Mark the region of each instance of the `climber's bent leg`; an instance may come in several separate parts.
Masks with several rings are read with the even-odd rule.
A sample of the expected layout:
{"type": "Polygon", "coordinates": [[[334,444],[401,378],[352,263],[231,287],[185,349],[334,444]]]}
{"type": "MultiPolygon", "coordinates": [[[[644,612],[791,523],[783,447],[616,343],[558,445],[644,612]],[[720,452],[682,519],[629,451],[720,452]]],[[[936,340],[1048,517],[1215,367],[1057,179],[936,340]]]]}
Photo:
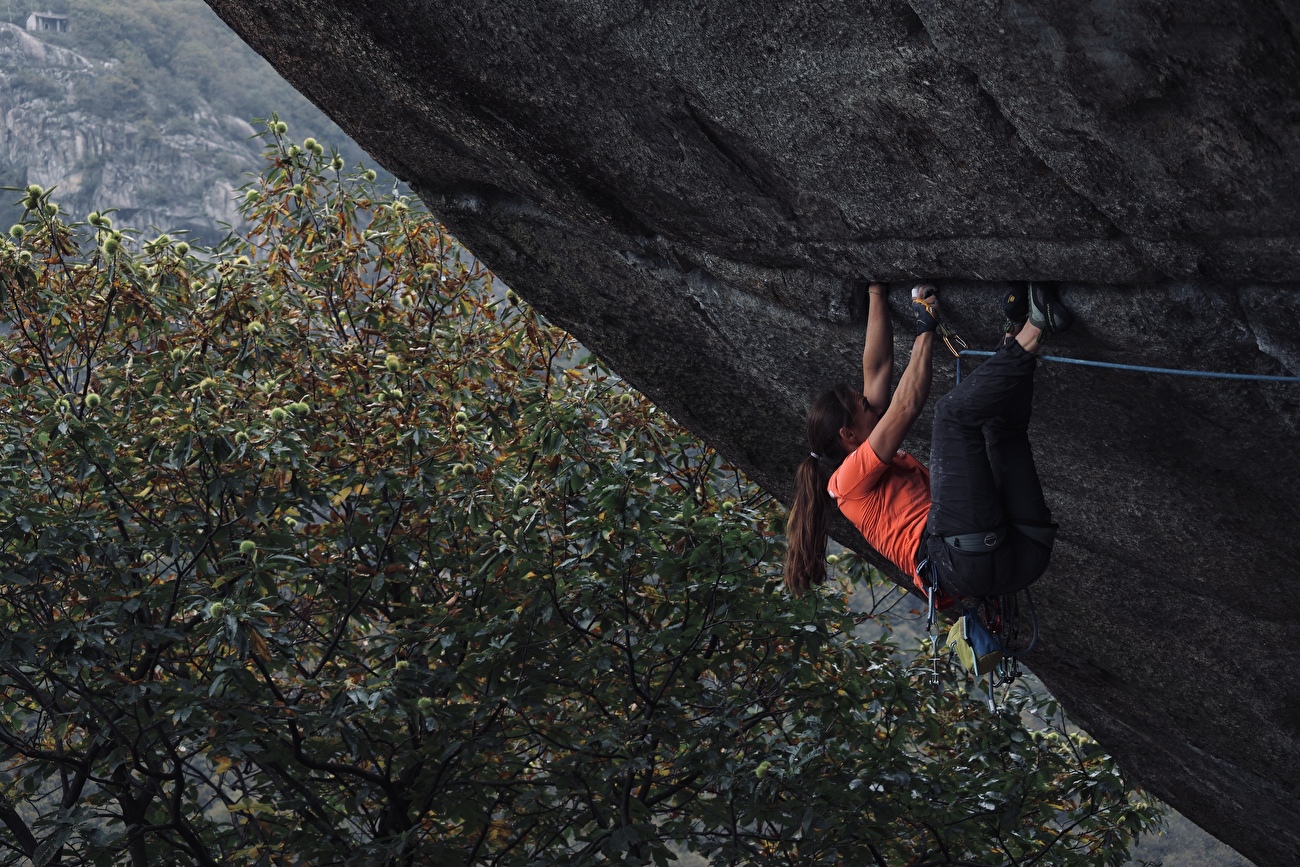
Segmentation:
{"type": "Polygon", "coordinates": [[[984,433],[977,413],[972,408],[975,402],[961,400],[972,396],[960,394],[960,388],[939,399],[935,408],[930,465],[931,507],[927,523],[928,538],[926,555],[935,566],[940,582],[949,593],[964,595],[982,595],[982,588],[990,586],[995,577],[994,565],[986,554],[953,554],[942,540],[943,536],[996,530],[1003,520],[998,488],[985,446],[984,433]]]}
{"type": "Polygon", "coordinates": [[[930,463],[930,486],[932,503],[927,526],[931,534],[942,535],[967,533],[996,528],[1002,521],[1002,510],[998,488],[985,446],[983,429],[978,425],[965,424],[955,417],[956,403],[953,392],[938,401],[935,408],[930,463]]]}
{"type": "Polygon", "coordinates": [[[1029,447],[1027,431],[1032,404],[1035,357],[1012,341],[936,405],[931,461],[932,506],[927,527],[931,535],[926,550],[948,590],[964,595],[981,596],[1014,592],[1042,575],[1050,549],[1014,529],[1012,523],[1050,526],[1050,513],[1047,509],[1029,447]],[[1003,532],[996,550],[956,547],[942,541],[944,536],[1003,532]],[[987,452],[982,426],[989,426],[991,442],[987,452]]]}
{"type": "MultiPolygon", "coordinates": [[[[998,484],[986,450],[983,426],[1011,410],[1014,425],[1027,427],[1028,417],[1023,408],[1027,382],[1032,380],[1036,359],[1013,341],[999,351],[959,385],[936,403],[932,434],[932,446],[930,466],[932,507],[929,525],[932,534],[958,534],[993,529],[1001,525],[1004,517],[998,484]]],[[[1027,394],[1032,401],[1032,386],[1027,394]]]]}

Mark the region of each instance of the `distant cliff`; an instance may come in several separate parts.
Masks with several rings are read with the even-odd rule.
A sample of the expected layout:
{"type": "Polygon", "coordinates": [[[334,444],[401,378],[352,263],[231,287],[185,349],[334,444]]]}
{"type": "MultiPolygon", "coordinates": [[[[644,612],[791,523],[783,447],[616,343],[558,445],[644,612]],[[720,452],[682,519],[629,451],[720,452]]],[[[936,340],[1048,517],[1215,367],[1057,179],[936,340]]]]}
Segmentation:
{"type": "MultiPolygon", "coordinates": [[[[213,243],[226,233],[222,226],[237,222],[233,193],[244,172],[257,169],[258,149],[250,124],[238,118],[216,116],[202,100],[196,100],[193,113],[175,118],[162,127],[148,121],[132,122],[97,116],[86,111],[78,98],[89,91],[95,77],[112,68],[113,62],[92,61],[68,49],[49,45],[12,24],[0,24],[0,184],[58,186],[57,200],[75,216],[94,210],[118,209],[120,224],[174,231],[186,230],[203,243],[213,243]]],[[[0,199],[7,209],[14,195],[0,199]]]]}

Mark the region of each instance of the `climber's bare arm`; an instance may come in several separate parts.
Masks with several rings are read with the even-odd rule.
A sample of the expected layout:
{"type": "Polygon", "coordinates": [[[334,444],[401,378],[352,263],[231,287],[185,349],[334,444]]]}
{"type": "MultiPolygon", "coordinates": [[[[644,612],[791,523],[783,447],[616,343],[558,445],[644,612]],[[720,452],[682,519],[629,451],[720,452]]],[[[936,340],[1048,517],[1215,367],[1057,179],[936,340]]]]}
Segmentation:
{"type": "Polygon", "coordinates": [[[916,336],[910,360],[903,373],[890,405],[868,436],[868,442],[882,462],[890,463],[927,401],[932,375],[932,360],[934,340],[934,332],[927,332],[916,336]]]}
{"type": "Polygon", "coordinates": [[[890,389],[893,371],[893,350],[892,325],[885,295],[886,287],[880,283],[872,283],[868,288],[868,311],[866,333],[863,355],[863,394],[877,414],[884,414],[890,405],[890,389]]]}

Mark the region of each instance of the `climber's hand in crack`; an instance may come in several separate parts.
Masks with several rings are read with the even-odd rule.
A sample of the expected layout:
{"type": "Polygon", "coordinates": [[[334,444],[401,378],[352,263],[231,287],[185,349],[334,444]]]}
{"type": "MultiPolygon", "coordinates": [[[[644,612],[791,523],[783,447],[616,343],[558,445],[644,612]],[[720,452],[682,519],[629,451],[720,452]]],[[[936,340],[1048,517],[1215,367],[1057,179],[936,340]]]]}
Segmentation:
{"type": "Polygon", "coordinates": [[[922,283],[915,286],[912,290],[912,308],[916,318],[916,331],[918,335],[935,331],[938,327],[940,319],[939,299],[934,285],[922,283]]]}

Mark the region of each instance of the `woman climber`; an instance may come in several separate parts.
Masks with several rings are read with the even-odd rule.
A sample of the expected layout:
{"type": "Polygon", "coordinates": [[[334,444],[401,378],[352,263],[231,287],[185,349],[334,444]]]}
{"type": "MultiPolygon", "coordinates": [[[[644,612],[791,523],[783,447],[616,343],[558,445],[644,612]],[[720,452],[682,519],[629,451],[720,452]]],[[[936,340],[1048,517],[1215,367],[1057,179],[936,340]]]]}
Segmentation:
{"type": "Polygon", "coordinates": [[[933,343],[939,320],[939,302],[933,286],[922,284],[912,290],[917,333],[910,360],[891,399],[894,343],[884,284],[870,284],[861,392],[841,385],[818,396],[809,410],[807,427],[812,453],[800,463],[787,527],[788,543],[784,580],[797,595],[825,579],[825,551],[832,500],[875,550],[913,577],[928,558],[942,589],[953,595],[980,597],[1012,594],[1034,582],[1046,570],[1056,532],[1034,463],[1027,432],[1031,413],[1036,352],[1044,336],[1060,333],[1073,319],[1050,287],[1031,283],[1027,291],[1011,291],[1003,300],[1008,332],[997,352],[935,405],[930,469],[899,448],[927,400],[931,380],[933,343]]]}

